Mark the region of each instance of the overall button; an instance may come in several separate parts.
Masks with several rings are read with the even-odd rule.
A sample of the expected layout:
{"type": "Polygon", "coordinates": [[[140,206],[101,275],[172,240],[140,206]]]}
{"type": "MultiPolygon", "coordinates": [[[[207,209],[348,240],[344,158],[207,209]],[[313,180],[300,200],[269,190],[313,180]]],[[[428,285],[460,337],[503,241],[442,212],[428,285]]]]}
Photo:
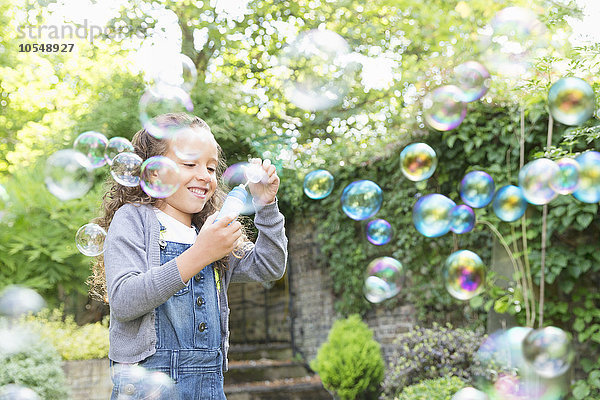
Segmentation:
{"type": "Polygon", "coordinates": [[[196,301],[196,302],[199,307],[203,305],[204,303],[203,299],[201,298],[203,297],[198,297],[196,301]]]}
{"type": "Polygon", "coordinates": [[[198,274],[194,276],[194,280],[197,282],[201,280],[201,276],[198,274]]]}
{"type": "Polygon", "coordinates": [[[123,392],[128,395],[133,395],[135,392],[135,387],[132,383],[125,385],[123,389],[123,392]]]}
{"type": "Polygon", "coordinates": [[[205,331],[207,328],[206,324],[207,323],[203,322],[198,325],[198,330],[201,332],[205,331]]]}

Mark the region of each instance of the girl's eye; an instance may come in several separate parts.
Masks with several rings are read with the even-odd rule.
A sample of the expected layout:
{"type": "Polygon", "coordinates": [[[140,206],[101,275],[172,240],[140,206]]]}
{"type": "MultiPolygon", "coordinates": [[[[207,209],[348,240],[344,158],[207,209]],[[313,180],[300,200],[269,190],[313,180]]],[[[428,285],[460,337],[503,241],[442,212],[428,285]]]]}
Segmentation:
{"type": "Polygon", "coordinates": [[[212,167],[209,167],[208,170],[212,173],[216,172],[216,168],[212,167]]]}
{"type": "Polygon", "coordinates": [[[187,167],[195,167],[195,164],[193,163],[184,163],[183,165],[187,167]]]}

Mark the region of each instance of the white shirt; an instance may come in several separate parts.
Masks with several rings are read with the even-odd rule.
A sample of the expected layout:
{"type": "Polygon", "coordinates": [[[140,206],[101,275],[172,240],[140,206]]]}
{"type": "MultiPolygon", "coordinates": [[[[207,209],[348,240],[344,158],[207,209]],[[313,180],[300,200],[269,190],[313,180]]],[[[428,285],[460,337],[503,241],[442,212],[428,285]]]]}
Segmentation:
{"type": "Polygon", "coordinates": [[[166,232],[161,235],[161,239],[172,242],[191,244],[195,242],[197,234],[194,227],[189,227],[176,219],[155,207],[152,207],[160,223],[166,228],[166,232]]]}

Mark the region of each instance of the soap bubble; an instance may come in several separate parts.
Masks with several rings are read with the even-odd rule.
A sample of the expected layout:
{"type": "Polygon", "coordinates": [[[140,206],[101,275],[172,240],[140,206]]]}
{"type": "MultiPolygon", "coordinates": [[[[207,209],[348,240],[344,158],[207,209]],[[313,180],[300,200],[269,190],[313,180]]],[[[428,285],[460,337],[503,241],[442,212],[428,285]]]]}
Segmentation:
{"type": "Polygon", "coordinates": [[[486,68],[483,65],[476,61],[469,61],[464,63],[463,63],[454,68],[454,78],[456,81],[457,85],[462,92],[461,100],[464,102],[472,102],[480,99],[488,91],[490,84],[490,75],[486,68]]]}
{"type": "Polygon", "coordinates": [[[246,178],[249,183],[258,183],[267,179],[267,175],[261,164],[251,162],[244,166],[244,174],[246,178]]]}
{"type": "Polygon", "coordinates": [[[6,190],[1,184],[0,186],[0,222],[3,220],[6,214],[6,210],[10,201],[10,198],[7,191],[6,190]]]}
{"type": "Polygon", "coordinates": [[[140,185],[144,192],[150,196],[156,198],[165,198],[174,194],[180,186],[179,177],[180,170],[176,163],[168,157],[162,156],[153,156],[144,161],[141,167],[140,185]]]}
{"type": "Polygon", "coordinates": [[[508,77],[521,77],[527,75],[532,59],[539,56],[545,45],[546,28],[531,10],[519,7],[507,7],[497,13],[492,20],[489,26],[485,28],[480,39],[480,46],[483,52],[484,63],[493,70],[496,74],[508,77]]]}
{"type": "Polygon", "coordinates": [[[196,160],[201,156],[201,151],[204,147],[206,142],[214,140],[210,130],[206,128],[193,127],[172,127],[170,130],[170,144],[173,151],[178,158],[182,160],[196,160]]]}
{"type": "Polygon", "coordinates": [[[9,285],[0,292],[0,315],[11,317],[18,317],[28,313],[38,313],[45,305],[45,300],[34,290],[26,287],[15,285],[9,285]]]}
{"type": "Polygon", "coordinates": [[[8,384],[8,385],[0,387],[0,400],[40,400],[40,398],[34,390],[14,384],[8,384]]]}
{"type": "Polygon", "coordinates": [[[579,186],[573,193],[574,198],[586,203],[595,203],[600,202],[600,153],[595,151],[589,151],[580,155],[575,159],[579,166],[579,186]]]}
{"type": "Polygon", "coordinates": [[[485,267],[480,257],[472,251],[466,250],[460,250],[453,253],[446,259],[442,273],[446,288],[451,295],[460,300],[468,300],[482,292],[484,288],[485,280],[485,267]]]}
{"type": "Polygon", "coordinates": [[[460,193],[461,197],[466,204],[474,208],[480,208],[484,207],[490,203],[494,195],[495,185],[491,176],[483,171],[471,171],[465,175],[460,184],[460,193]]]}
{"type": "Polygon", "coordinates": [[[95,257],[101,254],[104,252],[104,242],[107,233],[102,227],[94,223],[88,223],[79,228],[75,236],[76,246],[83,255],[95,257]]]}
{"type": "Polygon", "coordinates": [[[444,235],[450,230],[450,212],[456,205],[454,201],[440,194],[429,194],[420,198],[415,204],[413,208],[413,222],[416,229],[423,235],[427,237],[438,237],[444,235]]]}
{"type": "Polygon", "coordinates": [[[512,185],[505,185],[496,192],[493,203],[493,210],[497,217],[502,220],[507,222],[511,222],[515,221],[523,216],[527,207],[527,202],[523,196],[523,193],[520,187],[512,185]]]}
{"type": "Polygon", "coordinates": [[[390,242],[393,233],[392,228],[389,222],[383,219],[376,219],[369,222],[366,226],[366,230],[367,240],[371,243],[375,245],[384,245],[390,242]]]}
{"type": "Polygon", "coordinates": [[[559,328],[551,326],[547,326],[530,332],[523,340],[523,354],[525,359],[540,376],[547,378],[553,378],[564,374],[570,367],[573,361],[575,354],[570,340],[565,332],[559,328]]]}
{"type": "Polygon", "coordinates": [[[197,78],[197,70],[193,61],[187,56],[180,53],[167,55],[161,58],[160,62],[154,63],[146,68],[145,75],[145,80],[148,87],[159,87],[164,85],[170,87],[178,87],[189,93],[195,85],[197,78]]]}
{"type": "Polygon", "coordinates": [[[366,299],[372,303],[379,303],[398,294],[402,288],[404,276],[404,272],[402,264],[397,260],[391,257],[380,257],[371,261],[367,267],[365,282],[363,289],[366,299]]]}
{"type": "Polygon", "coordinates": [[[47,188],[54,196],[63,201],[79,198],[86,194],[93,185],[93,167],[87,157],[81,153],[74,150],[67,149],[57,151],[48,158],[46,162],[45,175],[45,183],[47,188]]]}
{"type": "Polygon", "coordinates": [[[488,336],[474,356],[474,364],[473,368],[476,387],[485,392],[493,400],[561,400],[568,390],[568,379],[546,379],[536,374],[534,370],[528,365],[523,356],[524,346],[524,339],[532,332],[532,328],[522,327],[514,327],[508,330],[500,330],[488,336]]]}
{"type": "Polygon", "coordinates": [[[103,134],[93,131],[88,131],[79,135],[74,142],[73,149],[85,155],[90,162],[93,168],[99,168],[106,164],[106,160],[104,156],[108,140],[103,134]]]}
{"type": "Polygon", "coordinates": [[[347,216],[355,220],[362,220],[367,219],[375,215],[380,209],[382,202],[382,190],[377,184],[369,180],[359,180],[348,185],[343,191],[341,198],[342,208],[347,216]]]}
{"type": "Polygon", "coordinates": [[[110,169],[112,177],[121,185],[129,187],[134,187],[139,185],[140,181],[141,166],[143,161],[137,154],[129,152],[124,152],[117,155],[114,159],[110,169]]]}
{"type": "Polygon", "coordinates": [[[352,84],[354,78],[355,64],[349,61],[350,48],[346,41],[335,32],[320,29],[303,32],[288,46],[283,49],[279,62],[278,73],[278,78],[284,85],[284,93],[287,99],[299,108],[311,111],[318,111],[326,109],[341,103],[352,84]]]}
{"type": "Polygon", "coordinates": [[[332,174],[325,170],[319,169],[308,173],[305,177],[303,186],[304,192],[309,198],[317,200],[322,199],[330,195],[334,187],[334,178],[332,174]]]}
{"type": "Polygon", "coordinates": [[[162,85],[147,90],[140,99],[139,106],[139,117],[143,127],[147,130],[149,134],[159,139],[170,137],[177,128],[171,125],[167,125],[157,122],[155,118],[160,115],[168,113],[187,112],[193,112],[193,106],[192,101],[188,93],[178,87],[162,85]]]}
{"type": "Polygon", "coordinates": [[[471,387],[466,387],[462,389],[455,393],[451,400],[489,400],[488,396],[483,392],[471,387]]]}
{"type": "Polygon", "coordinates": [[[448,131],[460,126],[466,115],[466,104],[462,100],[464,96],[462,90],[456,86],[452,85],[446,85],[438,88],[426,95],[423,101],[423,112],[425,120],[429,126],[439,131],[448,131]]]}
{"type": "Polygon", "coordinates": [[[414,143],[405,147],[402,151],[400,155],[401,171],[405,177],[412,181],[422,181],[431,177],[435,171],[438,161],[436,153],[430,146],[425,143],[414,143]]]}
{"type": "Polygon", "coordinates": [[[105,151],[104,156],[106,161],[108,165],[112,165],[112,161],[115,156],[120,153],[125,152],[134,152],[134,147],[128,139],[121,137],[112,137],[108,142],[105,151]]]}
{"type": "Polygon", "coordinates": [[[579,183],[579,164],[573,158],[563,158],[555,162],[559,168],[556,174],[550,182],[551,188],[558,193],[564,195],[569,194],[576,190],[579,183]]]}
{"type": "Polygon", "coordinates": [[[121,364],[115,364],[112,368],[115,382],[119,382],[116,388],[118,399],[166,400],[177,398],[177,393],[174,381],[169,376],[162,372],[156,371],[151,371],[151,367],[149,364],[147,369],[139,365],[121,364]]]}
{"type": "Polygon", "coordinates": [[[550,112],[554,119],[564,124],[573,126],[582,124],[593,116],[595,107],[595,95],[591,86],[585,81],[579,78],[573,77],[568,77],[557,80],[550,88],[548,94],[548,101],[550,112]]]}
{"type": "Polygon", "coordinates": [[[0,318],[0,359],[8,357],[25,351],[40,340],[39,335],[31,329],[30,324],[23,324],[18,318],[22,313],[10,319],[4,318],[0,318]]]}
{"type": "Polygon", "coordinates": [[[455,233],[460,234],[466,233],[470,232],[473,228],[475,224],[475,214],[471,207],[464,205],[457,205],[451,209],[449,217],[450,219],[450,230],[455,233]]]}
{"type": "MultiPolygon", "coordinates": [[[[247,179],[245,175],[245,168],[250,163],[244,162],[233,164],[226,169],[222,175],[223,182],[230,188],[232,188],[238,185],[246,183],[247,179]]],[[[246,215],[254,214],[255,210],[252,200],[252,196],[246,196],[246,201],[242,209],[241,214],[246,215]]]]}
{"type": "Polygon", "coordinates": [[[518,176],[519,184],[522,190],[523,196],[529,204],[540,205],[547,204],[557,196],[557,194],[550,185],[555,176],[558,172],[559,168],[555,162],[546,158],[540,158],[525,164],[521,169],[518,176]]]}

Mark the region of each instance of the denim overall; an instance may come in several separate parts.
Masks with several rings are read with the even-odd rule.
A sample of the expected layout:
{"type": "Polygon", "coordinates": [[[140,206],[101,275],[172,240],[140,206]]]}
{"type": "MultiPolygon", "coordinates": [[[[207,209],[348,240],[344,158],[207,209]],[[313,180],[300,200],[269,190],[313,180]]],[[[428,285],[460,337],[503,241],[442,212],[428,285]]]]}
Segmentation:
{"type": "MultiPolygon", "coordinates": [[[[188,286],[175,293],[169,300],[155,309],[155,327],[157,338],[156,353],[137,364],[151,371],[159,371],[168,375],[176,384],[179,400],[220,400],[225,399],[223,388],[223,357],[220,346],[221,340],[220,319],[217,288],[214,270],[211,264],[203,269],[188,282],[188,286]]],[[[188,244],[160,240],[160,257],[161,265],[180,255],[192,245],[188,244]]],[[[117,399],[119,382],[115,382],[111,399],[117,399]]],[[[127,399],[137,399],[134,395],[127,399]]],[[[161,232],[165,229],[161,224],[161,232]]]]}

